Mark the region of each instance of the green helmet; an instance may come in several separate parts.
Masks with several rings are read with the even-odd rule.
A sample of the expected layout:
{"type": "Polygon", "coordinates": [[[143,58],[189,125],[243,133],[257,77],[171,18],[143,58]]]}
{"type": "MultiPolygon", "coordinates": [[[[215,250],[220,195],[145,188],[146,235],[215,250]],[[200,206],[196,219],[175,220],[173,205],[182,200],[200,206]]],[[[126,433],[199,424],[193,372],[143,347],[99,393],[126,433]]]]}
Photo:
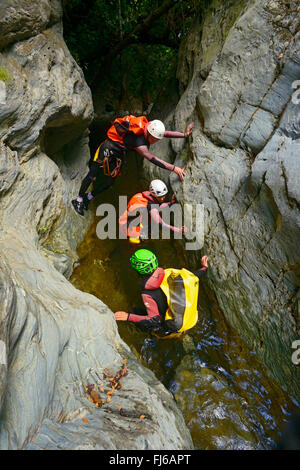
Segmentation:
{"type": "Polygon", "coordinates": [[[131,265],[139,274],[150,274],[154,272],[157,268],[158,266],[158,261],[156,255],[152,252],[146,249],[139,249],[132,255],[130,259],[131,265]]]}

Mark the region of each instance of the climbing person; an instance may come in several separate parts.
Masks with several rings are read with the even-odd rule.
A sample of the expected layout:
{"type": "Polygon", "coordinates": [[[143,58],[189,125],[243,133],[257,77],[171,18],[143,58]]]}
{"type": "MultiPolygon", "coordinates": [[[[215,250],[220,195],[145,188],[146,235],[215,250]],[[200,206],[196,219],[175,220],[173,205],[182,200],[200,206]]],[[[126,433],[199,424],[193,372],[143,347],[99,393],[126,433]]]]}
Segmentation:
{"type": "Polygon", "coordinates": [[[170,202],[164,202],[164,201],[169,190],[164,182],[158,179],[156,179],[150,182],[149,190],[144,192],[135,194],[129,201],[126,211],[120,216],[119,221],[121,232],[128,237],[131,243],[139,243],[143,240],[150,238],[151,232],[151,223],[159,224],[159,226],[167,228],[174,232],[186,233],[186,227],[182,226],[179,228],[175,227],[164,222],[159,213],[161,210],[171,205],[175,202],[175,197],[173,194],[170,202]]]}
{"type": "Polygon", "coordinates": [[[114,313],[116,321],[128,321],[133,322],[140,326],[144,327],[160,337],[177,335],[192,328],[196,323],[198,319],[198,300],[199,280],[207,273],[208,267],[208,257],[204,255],[201,259],[201,268],[193,272],[186,270],[185,268],[179,269],[170,268],[164,269],[158,266],[158,261],[156,255],[149,250],[143,249],[139,249],[131,256],[130,261],[131,265],[142,278],[142,289],[141,294],[145,309],[135,308],[130,312],[118,311],[114,313]]]}
{"type": "Polygon", "coordinates": [[[107,133],[107,139],[100,144],[89,167],[89,172],[83,180],[81,184],[77,198],[71,201],[76,212],[83,216],[84,210],[88,210],[89,202],[96,196],[113,185],[117,176],[121,174],[121,166],[127,152],[132,150],[137,152],[144,158],[163,169],[174,172],[179,176],[180,180],[184,180],[185,174],[183,169],[179,167],[160,159],[149,151],[150,146],[165,137],[170,138],[184,138],[189,136],[192,132],[194,124],[190,123],[187,127],[184,133],[175,131],[166,131],[163,123],[159,120],[148,121],[145,116],[136,117],[132,115],[127,115],[122,118],[116,118],[107,133]],[[86,193],[91,183],[93,183],[93,188],[91,192],[86,193]],[[100,178],[102,174],[105,178],[100,178]]]}

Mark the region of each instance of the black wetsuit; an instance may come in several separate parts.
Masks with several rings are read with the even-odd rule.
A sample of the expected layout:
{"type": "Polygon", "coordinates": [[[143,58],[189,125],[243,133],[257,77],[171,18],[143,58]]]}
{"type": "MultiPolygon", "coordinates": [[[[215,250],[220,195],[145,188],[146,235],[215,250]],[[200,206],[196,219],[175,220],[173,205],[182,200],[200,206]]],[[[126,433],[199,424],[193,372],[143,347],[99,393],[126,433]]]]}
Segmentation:
{"type": "MultiPolygon", "coordinates": [[[[168,308],[167,297],[163,291],[159,286],[161,281],[159,278],[157,283],[150,282],[157,271],[162,268],[159,268],[152,274],[143,278],[142,291],[141,293],[143,301],[147,309],[139,308],[133,308],[129,313],[128,320],[133,322],[146,329],[161,335],[169,334],[177,330],[171,331],[169,325],[166,325],[164,321],[165,315],[168,308]]],[[[195,271],[190,271],[200,279],[202,277],[207,273],[208,267],[203,267],[195,271]]]]}

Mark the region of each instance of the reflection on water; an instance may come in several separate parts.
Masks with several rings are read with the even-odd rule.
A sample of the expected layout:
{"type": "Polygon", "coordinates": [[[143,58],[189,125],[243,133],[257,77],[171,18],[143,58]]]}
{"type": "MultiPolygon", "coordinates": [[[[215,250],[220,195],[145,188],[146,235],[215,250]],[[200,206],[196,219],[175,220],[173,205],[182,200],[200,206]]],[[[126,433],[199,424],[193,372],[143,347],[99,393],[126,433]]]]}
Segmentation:
{"type": "MultiPolygon", "coordinates": [[[[255,356],[226,323],[215,302],[213,294],[206,292],[204,283],[200,292],[200,312],[198,324],[187,334],[181,338],[160,340],[140,331],[134,324],[118,322],[120,335],[132,349],[143,364],[150,368],[172,393],[182,411],[194,442],[195,448],[202,449],[270,449],[276,447],[282,429],[295,405],[285,392],[273,383],[255,356]]],[[[73,274],[71,281],[76,287],[98,297],[114,311],[125,310],[142,305],[140,293],[140,279],[129,263],[130,256],[139,246],[130,244],[125,240],[98,240],[96,233],[97,218],[79,249],[80,261],[73,274]]],[[[120,177],[114,188],[104,193],[97,199],[97,203],[112,202],[118,207],[118,194],[127,194],[129,198],[136,192],[147,189],[147,183],[139,178],[135,166],[131,165],[129,175],[120,177]]],[[[149,242],[144,246],[156,252],[161,267],[186,267],[182,250],[178,242],[162,240],[149,242]]]]}

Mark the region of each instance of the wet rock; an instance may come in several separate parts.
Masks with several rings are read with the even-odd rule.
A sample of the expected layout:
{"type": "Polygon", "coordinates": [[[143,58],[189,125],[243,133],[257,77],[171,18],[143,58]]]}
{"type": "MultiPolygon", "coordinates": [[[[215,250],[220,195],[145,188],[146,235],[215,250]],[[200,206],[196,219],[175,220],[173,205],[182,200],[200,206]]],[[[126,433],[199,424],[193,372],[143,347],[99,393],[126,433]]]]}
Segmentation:
{"type": "MultiPolygon", "coordinates": [[[[300,334],[298,289],[299,281],[299,247],[297,241],[300,235],[299,188],[299,85],[300,59],[299,2],[275,0],[247,2],[213,2],[202,23],[195,26],[187,40],[188,50],[199,51],[198,55],[181,52],[182,59],[178,66],[182,95],[169,117],[170,121],[182,126],[190,120],[195,120],[195,131],[181,149],[178,143],[172,144],[172,161],[180,166],[185,166],[187,175],[182,184],[174,173],[168,179],[180,202],[201,203],[205,209],[203,254],[208,254],[210,261],[210,272],[207,282],[216,295],[220,306],[230,323],[267,366],[272,376],[289,390],[294,397],[299,397],[300,371],[292,362],[292,343],[300,334]],[[220,16],[225,26],[223,35],[217,26],[209,38],[206,32],[212,18],[220,24],[220,16]],[[209,52],[209,43],[218,44],[215,56],[209,52]]],[[[158,155],[165,158],[165,147],[155,147],[158,155]]],[[[200,253],[192,253],[191,262],[200,258],[200,253]]],[[[168,180],[166,173],[160,175],[168,180]]]]}
{"type": "Polygon", "coordinates": [[[37,146],[51,156],[77,137],[81,135],[90,123],[93,117],[93,110],[91,93],[84,79],[83,74],[70,54],[64,42],[59,24],[39,34],[26,40],[13,44],[8,51],[3,51],[0,55],[2,65],[11,78],[6,83],[6,102],[0,109],[1,129],[0,137],[11,148],[24,155],[37,146]]]}
{"type": "Polygon", "coordinates": [[[97,449],[156,449],[163,448],[184,449],[193,447],[182,417],[171,395],[155,377],[153,373],[142,367],[137,361],[126,344],[119,337],[113,314],[102,302],[91,295],[77,291],[51,264],[45,257],[38,253],[30,237],[24,232],[22,236],[8,230],[0,239],[1,261],[2,308],[1,313],[1,340],[6,344],[6,354],[1,366],[1,376],[2,426],[0,436],[0,449],[79,449],[87,447],[97,449]],[[122,361],[126,356],[128,373],[122,380],[122,388],[114,393],[111,400],[100,409],[88,400],[85,388],[88,383],[106,384],[105,374],[113,376],[118,372],[122,361]],[[122,407],[125,416],[120,415],[118,404],[122,407]],[[140,420],[140,415],[146,415],[147,419],[140,420]]]}
{"type": "Polygon", "coordinates": [[[25,0],[2,0],[0,7],[0,50],[9,44],[31,37],[50,26],[60,21],[62,14],[62,9],[60,0],[35,0],[31,1],[25,0]]]}
{"type": "Polygon", "coordinates": [[[67,49],[62,36],[61,3],[57,1],[27,2],[1,2],[0,46],[10,45],[0,53],[1,66],[6,78],[1,96],[0,121],[0,249],[1,253],[0,266],[1,304],[0,315],[0,396],[1,416],[0,449],[145,449],[153,448],[191,449],[193,445],[182,416],[171,395],[149,371],[141,366],[119,336],[113,313],[98,299],[75,289],[67,280],[77,258],[76,250],[91,221],[91,215],[87,212],[84,218],[75,213],[70,203],[77,193],[81,181],[88,171],[87,162],[90,156],[87,129],[93,118],[93,105],[90,91],[79,68],[67,49]],[[88,400],[85,388],[89,383],[104,384],[104,374],[116,374],[124,357],[128,358],[128,376],[112,400],[100,409],[88,400]],[[119,405],[125,414],[120,414],[119,405]]]}

